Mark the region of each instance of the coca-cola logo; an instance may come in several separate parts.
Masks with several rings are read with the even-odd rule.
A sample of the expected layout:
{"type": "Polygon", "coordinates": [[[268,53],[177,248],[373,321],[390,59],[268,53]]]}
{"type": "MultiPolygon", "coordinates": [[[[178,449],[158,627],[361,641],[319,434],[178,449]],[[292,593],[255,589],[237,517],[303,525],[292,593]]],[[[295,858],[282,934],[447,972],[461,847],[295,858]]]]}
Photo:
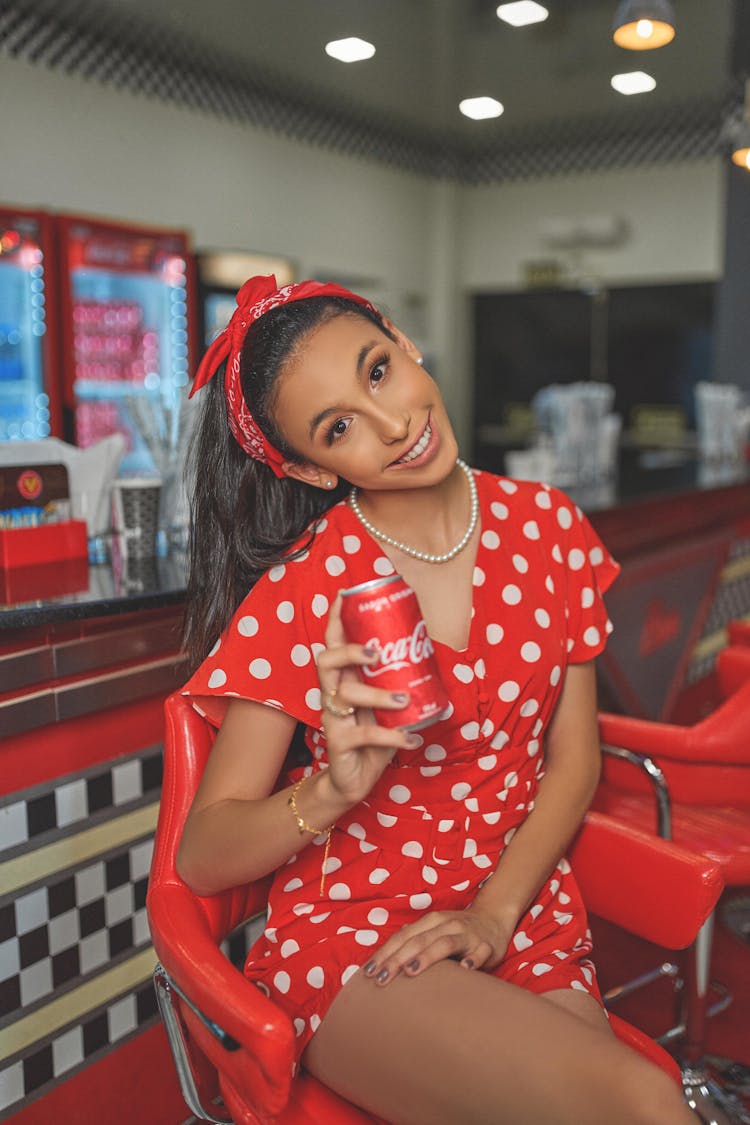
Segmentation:
{"type": "Polygon", "coordinates": [[[411,665],[417,665],[432,655],[434,651],[433,645],[428,635],[425,620],[420,620],[416,625],[411,635],[403,636],[395,640],[383,643],[376,637],[371,638],[364,646],[378,649],[379,657],[376,663],[362,669],[367,678],[375,678],[388,670],[397,669],[411,665]]]}

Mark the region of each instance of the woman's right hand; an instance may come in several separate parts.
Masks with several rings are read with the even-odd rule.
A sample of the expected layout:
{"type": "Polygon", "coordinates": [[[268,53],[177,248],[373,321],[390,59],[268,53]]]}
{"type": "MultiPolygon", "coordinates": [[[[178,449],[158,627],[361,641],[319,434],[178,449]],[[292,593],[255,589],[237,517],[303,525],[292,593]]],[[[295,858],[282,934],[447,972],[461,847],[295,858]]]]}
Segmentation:
{"type": "Polygon", "coordinates": [[[331,607],[325,638],[326,646],[316,659],[323,703],[323,729],[327,739],[328,778],[335,791],[348,802],[355,804],[368,795],[399,748],[412,748],[420,744],[419,736],[394,728],[386,728],[376,724],[372,711],[373,707],[397,711],[408,703],[408,695],[398,697],[387,691],[363,683],[356,669],[375,662],[379,655],[346,641],[340,614],[341,598],[340,594],[331,607]],[[344,715],[334,714],[330,708],[342,711],[354,710],[344,715]]]}

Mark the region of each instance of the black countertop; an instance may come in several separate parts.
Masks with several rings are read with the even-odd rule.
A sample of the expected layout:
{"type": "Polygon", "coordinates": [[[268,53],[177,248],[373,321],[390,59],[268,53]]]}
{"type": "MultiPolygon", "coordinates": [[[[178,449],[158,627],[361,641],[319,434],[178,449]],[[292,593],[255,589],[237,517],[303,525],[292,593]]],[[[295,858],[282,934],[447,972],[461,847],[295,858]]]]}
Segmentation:
{"type": "MultiPolygon", "coordinates": [[[[167,556],[140,560],[121,560],[114,551],[113,561],[89,566],[82,559],[73,564],[50,564],[27,569],[20,578],[21,595],[11,587],[4,590],[0,581],[0,630],[10,630],[158,608],[183,601],[185,593],[186,559],[184,551],[177,551],[167,556]]],[[[624,505],[637,511],[638,499],[677,496],[747,483],[750,475],[745,467],[707,466],[692,458],[661,451],[643,456],[627,451],[621,458],[617,480],[565,490],[587,512],[603,512],[624,505]]],[[[480,449],[473,462],[477,467],[502,473],[502,465],[496,465],[480,449]]]]}

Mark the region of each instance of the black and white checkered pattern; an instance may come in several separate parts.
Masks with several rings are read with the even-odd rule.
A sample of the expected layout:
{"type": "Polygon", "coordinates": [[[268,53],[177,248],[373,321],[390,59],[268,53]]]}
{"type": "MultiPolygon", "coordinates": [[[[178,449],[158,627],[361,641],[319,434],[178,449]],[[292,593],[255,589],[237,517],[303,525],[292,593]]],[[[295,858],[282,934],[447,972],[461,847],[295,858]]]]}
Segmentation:
{"type": "Polygon", "coordinates": [[[53,842],[73,830],[100,822],[128,809],[158,799],[162,775],[162,747],[157,745],[120,759],[99,765],[11,795],[0,800],[0,860],[11,858],[15,854],[28,851],[30,845],[37,846],[53,842]]]}
{"type": "Polygon", "coordinates": [[[744,76],[737,77],[721,103],[692,102],[665,108],[657,118],[631,114],[625,127],[620,120],[604,115],[579,124],[563,121],[516,134],[505,132],[503,141],[491,148],[471,147],[451,136],[410,132],[395,123],[383,123],[348,110],[317,103],[310,90],[291,90],[288,80],[239,69],[230,59],[213,57],[204,47],[142,28],[131,12],[80,3],[67,15],[51,4],[15,0],[0,7],[0,49],[30,61],[198,110],[273,131],[302,141],[376,161],[419,174],[471,184],[528,179],[634,165],[706,157],[721,152],[729,123],[743,116],[744,76]]]}
{"type": "Polygon", "coordinates": [[[83,866],[44,886],[20,893],[15,899],[0,906],[0,1019],[9,1020],[36,1007],[54,993],[58,995],[150,943],[145,904],[147,881],[154,839],[150,837],[112,853],[109,857],[83,866]]]}

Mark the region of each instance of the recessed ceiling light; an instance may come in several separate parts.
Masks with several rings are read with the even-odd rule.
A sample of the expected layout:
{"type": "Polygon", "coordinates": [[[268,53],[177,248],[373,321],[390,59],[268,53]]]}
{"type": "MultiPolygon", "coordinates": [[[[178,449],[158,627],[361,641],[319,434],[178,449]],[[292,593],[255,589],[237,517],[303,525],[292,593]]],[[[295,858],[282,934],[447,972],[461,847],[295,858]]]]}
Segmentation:
{"type": "Polygon", "coordinates": [[[500,102],[493,98],[484,96],[461,100],[459,104],[460,112],[464,115],[475,120],[479,120],[499,117],[504,111],[504,107],[500,102]]]}
{"type": "Polygon", "coordinates": [[[641,71],[636,71],[627,73],[617,74],[612,77],[611,82],[612,87],[618,92],[625,95],[630,95],[652,91],[656,86],[656,80],[650,75],[641,71]]]}
{"type": "Polygon", "coordinates": [[[328,55],[340,61],[348,63],[369,59],[375,54],[375,48],[373,44],[356,37],[351,37],[326,43],[325,50],[328,55]]]}
{"type": "Polygon", "coordinates": [[[544,21],[548,18],[549,12],[543,5],[532,0],[516,0],[516,2],[504,3],[499,5],[497,9],[497,16],[501,19],[515,27],[519,27],[544,21]]]}

